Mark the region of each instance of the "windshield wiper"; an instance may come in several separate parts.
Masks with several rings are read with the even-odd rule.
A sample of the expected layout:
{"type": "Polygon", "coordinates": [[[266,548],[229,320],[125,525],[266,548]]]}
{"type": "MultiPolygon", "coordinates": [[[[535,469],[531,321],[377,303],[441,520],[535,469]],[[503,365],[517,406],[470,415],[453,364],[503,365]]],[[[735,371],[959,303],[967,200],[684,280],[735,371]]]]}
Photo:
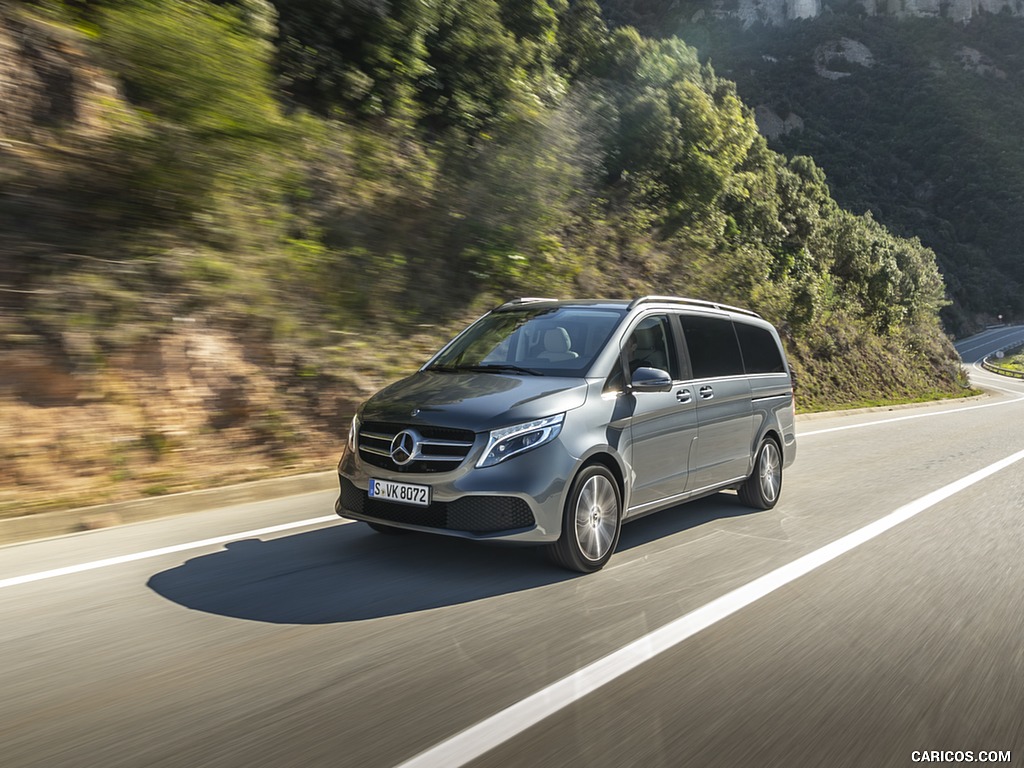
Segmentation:
{"type": "Polygon", "coordinates": [[[503,371],[527,374],[537,376],[544,376],[542,372],[532,369],[511,364],[482,364],[478,365],[460,365],[455,370],[461,370],[477,372],[494,372],[503,371]]]}

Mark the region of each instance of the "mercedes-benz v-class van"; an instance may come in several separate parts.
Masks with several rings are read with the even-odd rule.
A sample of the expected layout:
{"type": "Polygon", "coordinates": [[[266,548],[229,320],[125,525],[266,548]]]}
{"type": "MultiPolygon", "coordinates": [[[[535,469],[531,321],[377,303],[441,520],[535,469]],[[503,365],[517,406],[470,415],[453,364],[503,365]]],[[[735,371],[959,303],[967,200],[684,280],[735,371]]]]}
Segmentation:
{"type": "Polygon", "coordinates": [[[632,301],[517,299],[492,310],[460,333],[414,374],[383,389],[357,409],[338,468],[341,490],[335,509],[343,517],[364,521],[382,534],[416,530],[466,538],[546,545],[554,561],[572,570],[591,573],[606,565],[616,547],[623,522],[726,489],[735,489],[742,503],[761,510],[773,507],[780,497],[783,469],[794,460],[796,450],[792,378],[777,330],[753,312],[712,302],[650,295],[632,301]]]}

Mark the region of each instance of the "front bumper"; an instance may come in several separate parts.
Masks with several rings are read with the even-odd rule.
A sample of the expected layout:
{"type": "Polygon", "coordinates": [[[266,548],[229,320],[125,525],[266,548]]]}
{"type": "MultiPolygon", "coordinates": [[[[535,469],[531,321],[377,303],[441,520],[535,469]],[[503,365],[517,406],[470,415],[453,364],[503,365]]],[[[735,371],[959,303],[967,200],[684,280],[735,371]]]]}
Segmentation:
{"type": "Polygon", "coordinates": [[[535,527],[535,518],[527,502],[515,496],[466,495],[452,502],[434,501],[427,507],[414,506],[370,497],[346,478],[341,477],[341,493],[335,507],[339,515],[361,519],[459,533],[477,537],[486,537],[526,532],[535,527]]]}
{"type": "Polygon", "coordinates": [[[346,452],[338,466],[340,493],[335,505],[336,513],[342,517],[465,538],[540,544],[557,540],[561,532],[562,513],[568,478],[572,478],[577,462],[557,440],[490,467],[478,468],[474,466],[479,451],[474,450],[456,470],[442,473],[400,473],[366,464],[351,452],[346,452]],[[431,486],[431,504],[427,508],[370,498],[366,492],[371,478],[431,486]]]}

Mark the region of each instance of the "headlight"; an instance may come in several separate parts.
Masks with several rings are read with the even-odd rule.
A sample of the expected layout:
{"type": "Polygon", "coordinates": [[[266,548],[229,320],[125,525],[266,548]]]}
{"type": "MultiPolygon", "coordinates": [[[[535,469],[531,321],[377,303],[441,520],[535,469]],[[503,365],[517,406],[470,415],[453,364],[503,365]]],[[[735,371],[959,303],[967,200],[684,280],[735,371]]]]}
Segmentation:
{"type": "Polygon", "coordinates": [[[560,433],[565,413],[491,431],[486,449],[476,466],[481,467],[492,466],[510,457],[540,446],[554,439],[560,433]]]}

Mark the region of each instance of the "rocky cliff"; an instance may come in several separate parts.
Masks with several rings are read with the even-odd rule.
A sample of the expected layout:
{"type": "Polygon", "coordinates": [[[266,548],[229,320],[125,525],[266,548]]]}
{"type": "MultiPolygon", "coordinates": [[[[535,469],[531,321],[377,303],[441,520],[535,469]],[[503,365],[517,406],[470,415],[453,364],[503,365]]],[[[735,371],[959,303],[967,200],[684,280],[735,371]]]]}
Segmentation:
{"type": "MultiPolygon", "coordinates": [[[[856,13],[871,16],[917,17],[941,17],[960,22],[965,22],[982,13],[996,14],[1005,12],[1015,16],[1024,16],[1024,0],[857,0],[851,10],[856,13]]],[[[757,24],[780,26],[791,20],[814,18],[833,8],[819,0],[741,0],[737,3],[726,0],[714,0],[709,14],[716,18],[736,18],[748,27],[757,24]]]]}

